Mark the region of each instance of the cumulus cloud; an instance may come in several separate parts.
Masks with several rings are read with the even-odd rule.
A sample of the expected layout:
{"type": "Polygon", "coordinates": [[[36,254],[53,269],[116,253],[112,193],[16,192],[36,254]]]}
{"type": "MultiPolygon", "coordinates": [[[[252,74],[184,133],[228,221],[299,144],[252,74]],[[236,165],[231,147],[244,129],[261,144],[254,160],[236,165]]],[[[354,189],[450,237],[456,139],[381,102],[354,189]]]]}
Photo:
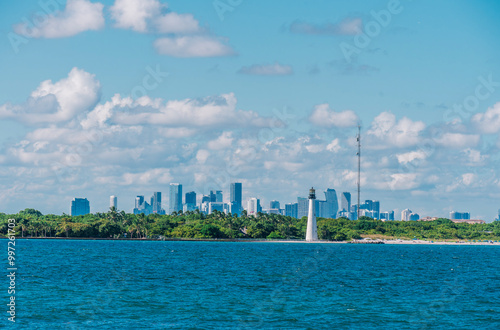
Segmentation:
{"type": "Polygon", "coordinates": [[[485,113],[478,113],[473,116],[470,120],[484,133],[491,134],[500,132],[500,102],[489,108],[485,113]]]}
{"type": "Polygon", "coordinates": [[[400,164],[404,164],[409,163],[415,160],[422,160],[426,159],[427,155],[424,151],[420,150],[416,151],[413,151],[396,155],[397,159],[400,164]]]}
{"type": "Polygon", "coordinates": [[[473,134],[451,133],[444,133],[441,137],[436,139],[437,143],[442,146],[452,148],[468,148],[475,147],[479,143],[480,137],[479,135],[473,134]]]}
{"type": "Polygon", "coordinates": [[[327,150],[332,152],[335,153],[339,152],[342,148],[340,145],[339,139],[337,138],[336,138],[329,143],[326,148],[327,150]]]}
{"type": "Polygon", "coordinates": [[[93,107],[98,101],[100,97],[100,82],[96,80],[94,75],[77,68],[73,68],[69,73],[67,78],[62,79],[54,83],[50,79],[41,83],[36,90],[32,92],[30,97],[26,103],[21,105],[14,105],[5,104],[0,107],[0,118],[11,118],[32,125],[38,125],[46,123],[55,123],[67,121],[73,118],[79,114],[87,111],[93,107]]]}
{"type": "Polygon", "coordinates": [[[419,182],[418,182],[416,173],[396,173],[390,175],[390,181],[386,183],[384,188],[394,190],[404,190],[413,189],[419,186],[419,182]]]}
{"type": "Polygon", "coordinates": [[[162,14],[168,7],[156,0],[116,0],[114,4],[110,9],[111,15],[115,22],[115,27],[126,29],[131,29],[138,32],[181,33],[197,33],[200,29],[198,21],[190,14],[180,14],[173,12],[162,14]]]}
{"type": "Polygon", "coordinates": [[[242,67],[238,72],[243,74],[256,75],[288,75],[293,74],[293,70],[291,66],[286,65],[282,65],[276,62],[275,64],[266,64],[260,65],[254,64],[256,65],[242,67]]]}
{"type": "Polygon", "coordinates": [[[49,16],[39,24],[34,27],[30,27],[25,22],[14,26],[14,31],[19,34],[29,37],[38,38],[59,38],[68,37],[90,30],[99,30],[104,28],[105,22],[103,14],[103,4],[99,3],[95,3],[85,0],[68,0],[64,11],[57,11],[49,16]]]}
{"type": "Polygon", "coordinates": [[[182,58],[197,57],[215,57],[236,55],[231,47],[223,43],[223,41],[218,38],[207,36],[197,35],[195,36],[182,36],[159,38],[154,43],[154,47],[159,54],[182,58]]]}
{"type": "Polygon", "coordinates": [[[348,17],[337,23],[328,23],[320,25],[299,21],[296,21],[291,24],[289,29],[291,33],[301,34],[324,35],[356,35],[362,33],[362,19],[358,17],[348,17]]]}
{"type": "Polygon", "coordinates": [[[352,127],[358,125],[359,119],[355,112],[351,110],[347,110],[339,112],[336,112],[330,109],[328,104],[320,104],[315,107],[312,113],[309,118],[310,122],[318,126],[325,127],[352,127]]]}
{"type": "Polygon", "coordinates": [[[167,184],[171,182],[173,178],[170,174],[170,169],[166,168],[156,168],[141,172],[136,173],[132,172],[126,172],[119,176],[103,176],[95,178],[95,182],[99,184],[129,186],[138,185],[163,184],[167,184]]]}
{"type": "Polygon", "coordinates": [[[225,149],[231,147],[233,140],[232,132],[224,132],[216,139],[208,142],[207,146],[211,149],[225,149]]]}
{"type": "Polygon", "coordinates": [[[102,107],[98,107],[93,111],[89,113],[88,118],[93,118],[92,121],[83,121],[87,127],[90,127],[90,122],[102,123],[107,120],[111,123],[123,125],[159,125],[167,127],[231,127],[243,125],[248,126],[264,126],[268,124],[268,120],[251,111],[236,110],[237,99],[233,93],[199,99],[172,100],[165,103],[157,102],[157,100],[150,100],[141,104],[139,100],[133,100],[130,98],[115,97],[111,103],[102,107]]]}
{"type": "Polygon", "coordinates": [[[396,120],[396,116],[389,112],[383,112],[374,119],[369,130],[367,131],[367,135],[377,138],[379,141],[373,141],[369,140],[372,148],[385,148],[389,146],[403,147],[407,147],[415,145],[421,141],[421,137],[420,134],[426,127],[424,123],[420,121],[413,121],[405,116],[399,120],[396,120]]]}

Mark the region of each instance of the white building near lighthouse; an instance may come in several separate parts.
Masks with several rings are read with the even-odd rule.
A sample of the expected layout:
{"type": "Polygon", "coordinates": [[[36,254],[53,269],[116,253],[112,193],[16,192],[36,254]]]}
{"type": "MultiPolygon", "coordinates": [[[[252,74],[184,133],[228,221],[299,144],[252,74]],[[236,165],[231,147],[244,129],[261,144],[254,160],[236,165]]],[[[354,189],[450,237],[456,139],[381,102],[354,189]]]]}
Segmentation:
{"type": "Polygon", "coordinates": [[[313,241],[318,241],[317,228],[316,220],[315,207],[315,199],[316,199],[314,187],[309,190],[309,204],[308,217],[307,226],[306,237],[306,241],[310,242],[313,241]]]}

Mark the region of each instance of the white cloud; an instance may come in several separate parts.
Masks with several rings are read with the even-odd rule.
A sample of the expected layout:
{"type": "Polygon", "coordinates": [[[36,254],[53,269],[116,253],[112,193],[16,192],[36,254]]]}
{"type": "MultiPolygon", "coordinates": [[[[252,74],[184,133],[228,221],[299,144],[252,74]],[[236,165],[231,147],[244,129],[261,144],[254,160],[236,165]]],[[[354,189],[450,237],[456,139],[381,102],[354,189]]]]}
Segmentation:
{"type": "Polygon", "coordinates": [[[207,146],[209,147],[207,148],[214,150],[230,148],[233,142],[232,132],[225,131],[227,132],[224,132],[216,139],[208,142],[207,146]]]}
{"type": "Polygon", "coordinates": [[[339,112],[336,112],[330,109],[328,104],[321,104],[316,106],[309,118],[309,121],[318,126],[325,127],[330,127],[334,126],[339,127],[352,127],[358,125],[359,119],[353,110],[347,110],[339,112]]]}
{"type": "Polygon", "coordinates": [[[475,146],[479,143],[480,137],[479,135],[470,134],[454,133],[444,133],[441,137],[436,139],[436,142],[440,145],[451,148],[470,148],[475,146]]]}
{"type": "Polygon", "coordinates": [[[128,186],[135,185],[165,184],[172,182],[172,177],[170,173],[170,169],[166,168],[156,168],[142,172],[137,173],[127,172],[120,176],[116,176],[96,177],[95,182],[99,184],[128,186]]]}
{"type": "Polygon", "coordinates": [[[416,151],[413,151],[396,155],[397,159],[400,164],[404,164],[409,163],[415,160],[422,160],[426,159],[427,155],[424,151],[420,150],[416,151]]]}
{"type": "Polygon", "coordinates": [[[413,189],[419,186],[419,184],[417,180],[417,174],[415,173],[396,173],[390,175],[391,180],[390,182],[386,182],[386,188],[393,190],[404,190],[413,189]]]}
{"type": "Polygon", "coordinates": [[[251,66],[242,67],[238,72],[243,74],[256,75],[289,75],[293,74],[293,70],[291,66],[286,65],[282,65],[277,62],[273,64],[266,64],[260,65],[256,64],[251,66]]]}
{"type": "Polygon", "coordinates": [[[197,161],[201,164],[204,164],[210,155],[210,152],[207,150],[201,149],[200,151],[199,149],[196,155],[196,157],[197,161]]]}
{"type": "Polygon", "coordinates": [[[389,112],[383,112],[376,117],[375,117],[367,134],[377,138],[379,141],[368,140],[372,148],[386,148],[387,146],[406,147],[413,146],[420,142],[421,139],[420,134],[425,128],[425,124],[420,121],[413,121],[407,117],[403,117],[398,122],[395,115],[389,112]]]}
{"type": "Polygon", "coordinates": [[[156,28],[159,33],[197,33],[200,29],[198,21],[190,14],[180,14],[173,12],[171,12],[159,17],[155,21],[156,28]]]}
{"type": "Polygon", "coordinates": [[[226,45],[218,38],[207,36],[178,36],[174,37],[158,38],[154,43],[154,47],[159,54],[182,58],[197,57],[209,57],[230,56],[235,54],[231,47],[226,45]]]}
{"type": "Polygon", "coordinates": [[[362,19],[358,17],[348,17],[339,22],[334,24],[330,23],[319,25],[303,22],[298,21],[294,22],[290,25],[290,32],[295,33],[302,34],[325,35],[356,35],[362,33],[362,19]]]}
{"type": "Polygon", "coordinates": [[[102,107],[98,107],[88,115],[88,121],[83,121],[88,126],[92,122],[107,120],[110,122],[123,125],[140,125],[144,124],[159,125],[174,127],[220,127],[225,126],[232,127],[240,125],[251,126],[263,126],[268,124],[268,120],[251,111],[236,110],[236,106],[237,100],[233,93],[199,99],[172,100],[162,104],[156,100],[151,100],[147,103],[139,104],[139,100],[134,101],[129,98],[114,97],[111,104],[102,107]],[[105,112],[102,108],[106,108],[105,112]],[[90,118],[94,118],[91,122],[90,118]]]}
{"type": "Polygon", "coordinates": [[[467,186],[469,186],[475,182],[477,177],[476,174],[472,173],[466,173],[462,175],[462,183],[467,186]]]}
{"type": "Polygon", "coordinates": [[[180,14],[173,12],[162,14],[167,8],[167,4],[162,4],[156,0],[116,0],[114,4],[110,9],[112,18],[115,20],[115,27],[126,29],[131,29],[138,32],[181,33],[195,33],[200,31],[199,22],[190,14],[180,14]]]}
{"type": "Polygon", "coordinates": [[[468,157],[470,162],[473,163],[478,164],[476,163],[481,163],[489,156],[483,155],[479,152],[481,151],[469,148],[463,151],[468,157]]]}
{"type": "Polygon", "coordinates": [[[59,38],[72,36],[85,31],[92,30],[99,30],[104,28],[105,22],[103,14],[103,4],[99,3],[95,3],[85,0],[68,0],[64,11],[58,11],[48,16],[44,21],[32,28],[30,28],[25,22],[14,26],[15,32],[25,36],[37,38],[59,38]]]}
{"type": "Polygon", "coordinates": [[[26,104],[18,106],[4,105],[0,108],[0,118],[12,118],[28,124],[40,125],[46,123],[55,123],[67,121],[73,119],[77,115],[88,110],[96,104],[100,97],[100,83],[96,80],[94,75],[77,68],[73,68],[69,73],[67,78],[62,79],[54,83],[50,80],[43,81],[33,93],[26,104]]]}
{"type": "Polygon", "coordinates": [[[332,152],[335,153],[339,152],[342,148],[340,145],[339,139],[337,138],[333,140],[332,140],[330,144],[328,144],[326,148],[327,150],[332,152]]]}
{"type": "Polygon", "coordinates": [[[489,108],[485,113],[478,113],[473,116],[471,120],[481,131],[481,132],[489,134],[496,133],[500,132],[500,102],[489,108]]]}
{"type": "Polygon", "coordinates": [[[147,32],[148,25],[146,21],[160,15],[161,13],[162,6],[160,2],[156,0],[116,0],[113,6],[110,7],[111,15],[115,22],[115,26],[119,28],[130,29],[139,32],[147,32]]]}

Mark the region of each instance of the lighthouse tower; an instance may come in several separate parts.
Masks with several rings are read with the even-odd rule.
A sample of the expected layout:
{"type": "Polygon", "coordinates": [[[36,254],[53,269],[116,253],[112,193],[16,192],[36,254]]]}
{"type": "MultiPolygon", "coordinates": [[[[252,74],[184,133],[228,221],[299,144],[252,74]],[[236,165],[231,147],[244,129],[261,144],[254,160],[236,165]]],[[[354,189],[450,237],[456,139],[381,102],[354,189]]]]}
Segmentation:
{"type": "Polygon", "coordinates": [[[318,241],[317,228],[316,219],[315,208],[315,204],[314,200],[316,199],[315,195],[315,191],[313,187],[309,191],[309,203],[308,218],[306,236],[306,241],[318,241]]]}

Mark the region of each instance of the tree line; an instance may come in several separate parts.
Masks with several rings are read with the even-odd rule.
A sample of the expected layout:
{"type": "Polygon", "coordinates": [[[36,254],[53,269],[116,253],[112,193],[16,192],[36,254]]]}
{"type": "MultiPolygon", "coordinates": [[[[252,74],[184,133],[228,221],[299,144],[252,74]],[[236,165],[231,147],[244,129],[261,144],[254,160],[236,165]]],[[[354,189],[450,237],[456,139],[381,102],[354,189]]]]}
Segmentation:
{"type": "MultiPolygon", "coordinates": [[[[245,210],[240,216],[215,211],[211,214],[207,215],[198,211],[165,215],[153,214],[147,215],[141,214],[135,215],[111,208],[107,213],[96,213],[79,216],[44,214],[34,209],[27,209],[11,215],[0,213],[0,234],[6,236],[8,229],[8,218],[16,219],[16,237],[56,237],[89,238],[175,238],[198,239],[304,239],[307,225],[307,217],[299,219],[281,215],[258,213],[256,217],[247,215],[245,210]]],[[[500,221],[486,224],[457,224],[447,219],[441,218],[434,221],[389,221],[385,222],[366,217],[354,221],[342,217],[337,219],[317,218],[319,240],[344,241],[370,236],[390,238],[439,240],[444,239],[471,240],[500,240],[500,221]]]]}

